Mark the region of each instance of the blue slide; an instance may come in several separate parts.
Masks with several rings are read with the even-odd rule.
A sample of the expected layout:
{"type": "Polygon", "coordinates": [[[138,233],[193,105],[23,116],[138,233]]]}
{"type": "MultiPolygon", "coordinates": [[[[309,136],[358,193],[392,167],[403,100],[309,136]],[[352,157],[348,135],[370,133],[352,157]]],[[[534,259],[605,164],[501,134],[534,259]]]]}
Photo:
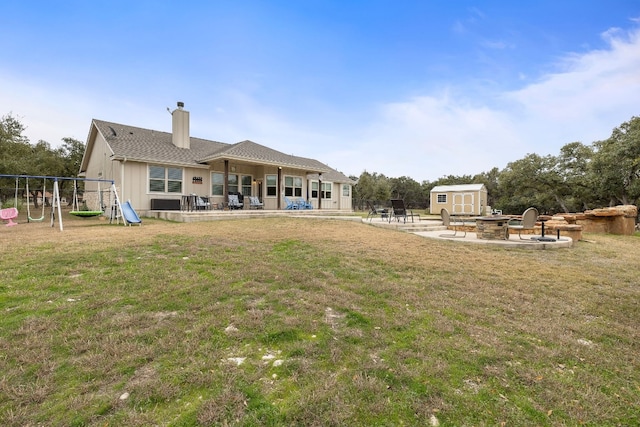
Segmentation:
{"type": "Polygon", "coordinates": [[[138,215],[132,207],[129,200],[121,204],[121,206],[123,215],[127,223],[131,224],[135,223],[136,224],[141,224],[141,220],[138,215]]]}

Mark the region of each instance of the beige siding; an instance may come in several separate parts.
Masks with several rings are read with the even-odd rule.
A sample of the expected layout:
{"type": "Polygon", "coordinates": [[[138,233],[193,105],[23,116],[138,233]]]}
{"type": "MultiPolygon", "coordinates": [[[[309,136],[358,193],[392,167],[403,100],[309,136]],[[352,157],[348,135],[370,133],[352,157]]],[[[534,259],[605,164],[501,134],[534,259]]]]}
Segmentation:
{"type": "MultiPolygon", "coordinates": [[[[100,133],[96,131],[92,136],[94,139],[91,143],[91,153],[84,153],[88,160],[85,173],[86,178],[98,178],[114,181],[121,201],[130,200],[134,209],[141,210],[150,209],[152,199],[180,199],[182,195],[194,193],[201,196],[210,197],[212,203],[226,203],[226,196],[212,196],[211,172],[224,173],[224,162],[220,161],[201,167],[182,167],[182,193],[149,192],[149,166],[155,164],[128,160],[113,160],[110,148],[100,133]]],[[[278,175],[278,168],[274,166],[234,164],[230,162],[228,174],[237,174],[239,179],[239,189],[245,197],[250,195],[259,197],[264,202],[264,209],[278,209],[278,198],[274,196],[267,196],[266,175],[278,175]],[[242,189],[242,176],[251,176],[251,194],[247,194],[242,189]]],[[[300,177],[302,182],[302,197],[311,202],[316,210],[319,199],[311,197],[311,185],[314,181],[307,179],[306,173],[296,169],[282,168],[279,194],[283,195],[280,206],[283,210],[286,205],[284,198],[285,176],[300,177]]],[[[342,196],[342,184],[332,182],[332,199],[322,199],[322,209],[332,209],[351,210],[351,188],[348,196],[342,196]]],[[[86,186],[87,190],[97,190],[97,183],[88,182],[86,186]]],[[[249,201],[245,198],[245,208],[249,209],[249,201]]],[[[163,167],[180,167],[170,165],[156,164],[163,167]]],[[[101,184],[104,188],[107,184],[101,184]]]]}
{"type": "MultiPolygon", "coordinates": [[[[111,158],[112,152],[100,134],[96,133],[97,136],[92,147],[92,151],[88,159],[89,160],[85,174],[85,178],[111,180],[115,181],[117,191],[120,191],[119,185],[114,176],[120,172],[119,166],[113,164],[111,158]]],[[[97,202],[99,199],[98,190],[103,190],[102,199],[104,206],[107,210],[111,207],[107,206],[113,202],[105,191],[110,188],[110,183],[100,183],[93,181],[87,181],[85,184],[85,199],[90,210],[100,210],[101,208],[97,202]]]]}

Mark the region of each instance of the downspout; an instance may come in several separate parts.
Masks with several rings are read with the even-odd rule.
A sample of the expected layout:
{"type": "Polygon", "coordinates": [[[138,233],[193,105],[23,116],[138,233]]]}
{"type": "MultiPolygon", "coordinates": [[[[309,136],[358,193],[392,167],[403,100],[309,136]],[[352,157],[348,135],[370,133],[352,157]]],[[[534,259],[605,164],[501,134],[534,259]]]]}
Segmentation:
{"type": "Polygon", "coordinates": [[[125,166],[124,166],[127,161],[127,157],[123,157],[125,158],[121,161],[120,167],[121,169],[121,177],[120,181],[121,185],[121,192],[120,196],[122,200],[126,200],[124,188],[125,188],[124,182],[125,178],[125,166]]]}

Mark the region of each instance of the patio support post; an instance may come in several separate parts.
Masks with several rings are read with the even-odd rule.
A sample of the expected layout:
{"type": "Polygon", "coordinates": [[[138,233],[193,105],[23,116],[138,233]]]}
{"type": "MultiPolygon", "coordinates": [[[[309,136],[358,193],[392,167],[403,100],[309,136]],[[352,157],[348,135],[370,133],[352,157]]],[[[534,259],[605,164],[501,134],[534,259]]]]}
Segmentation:
{"type": "Polygon", "coordinates": [[[277,184],[277,210],[281,210],[281,187],[282,171],[282,167],[278,167],[277,184]]]}
{"type": "Polygon", "coordinates": [[[321,209],[322,195],[322,173],[319,173],[318,178],[318,209],[321,209]]]}
{"type": "Polygon", "coordinates": [[[228,206],[229,198],[228,184],[229,168],[229,162],[228,160],[224,160],[224,176],[223,195],[223,199],[227,204],[228,206]]]}

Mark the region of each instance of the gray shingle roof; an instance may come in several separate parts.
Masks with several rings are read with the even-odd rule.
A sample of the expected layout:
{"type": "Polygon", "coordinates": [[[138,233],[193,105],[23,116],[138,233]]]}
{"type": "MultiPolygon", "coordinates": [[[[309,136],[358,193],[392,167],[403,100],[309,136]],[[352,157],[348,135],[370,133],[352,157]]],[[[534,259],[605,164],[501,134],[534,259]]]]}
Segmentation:
{"type": "Polygon", "coordinates": [[[311,172],[322,172],[325,180],[331,180],[337,182],[353,182],[343,174],[316,160],[286,154],[248,140],[231,144],[190,137],[190,149],[179,148],[172,143],[172,133],[151,130],[93,119],[93,123],[97,129],[103,136],[113,152],[115,158],[126,158],[131,161],[152,162],[188,166],[206,166],[207,162],[226,159],[254,163],[295,168],[311,172]]]}
{"type": "Polygon", "coordinates": [[[329,171],[329,167],[315,160],[286,154],[248,140],[229,145],[229,146],[200,160],[204,161],[208,161],[226,158],[229,159],[242,160],[280,166],[289,166],[299,168],[308,169],[312,171],[329,171]]]}
{"type": "Polygon", "coordinates": [[[151,130],[93,119],[93,122],[112,150],[116,158],[126,158],[133,161],[154,162],[195,166],[201,164],[198,160],[228,146],[229,144],[190,137],[191,149],[177,148],[173,143],[171,133],[151,130]]]}

